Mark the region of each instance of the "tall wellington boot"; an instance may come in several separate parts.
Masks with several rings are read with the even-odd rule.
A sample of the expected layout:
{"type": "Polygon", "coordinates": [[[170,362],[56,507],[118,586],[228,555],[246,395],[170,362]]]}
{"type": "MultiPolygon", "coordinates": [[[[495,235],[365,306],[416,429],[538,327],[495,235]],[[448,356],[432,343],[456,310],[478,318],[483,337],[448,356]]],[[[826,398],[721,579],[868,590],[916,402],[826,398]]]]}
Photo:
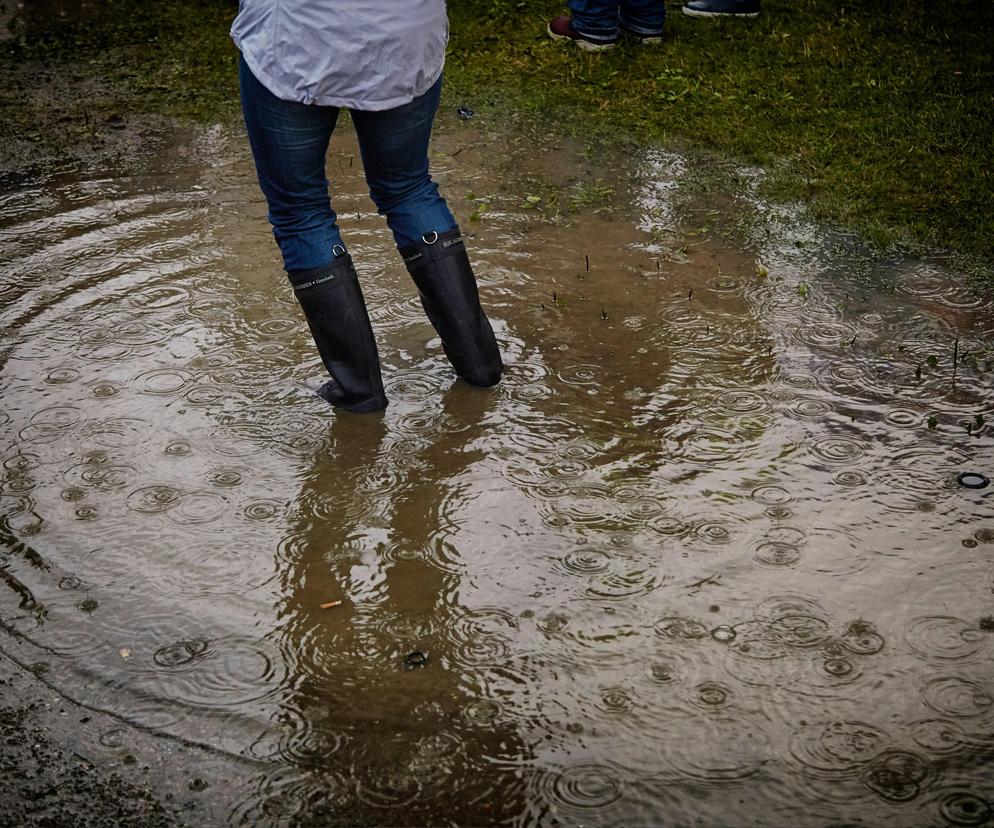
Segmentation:
{"type": "Polygon", "coordinates": [[[499,381],[503,366],[493,330],[480,304],[476,280],[459,229],[455,228],[440,234],[433,232],[425,235],[422,243],[402,247],[399,251],[420,294],[421,303],[430,321],[441,339],[443,349],[456,371],[467,383],[480,387],[490,387],[499,381]]]}
{"type": "Polygon", "coordinates": [[[383,410],[387,404],[382,382],[378,353],[363,296],[351,258],[346,252],[327,265],[304,271],[291,271],[288,275],[298,301],[304,313],[319,353],[331,378],[317,393],[333,406],[359,413],[368,413],[383,410]]]}

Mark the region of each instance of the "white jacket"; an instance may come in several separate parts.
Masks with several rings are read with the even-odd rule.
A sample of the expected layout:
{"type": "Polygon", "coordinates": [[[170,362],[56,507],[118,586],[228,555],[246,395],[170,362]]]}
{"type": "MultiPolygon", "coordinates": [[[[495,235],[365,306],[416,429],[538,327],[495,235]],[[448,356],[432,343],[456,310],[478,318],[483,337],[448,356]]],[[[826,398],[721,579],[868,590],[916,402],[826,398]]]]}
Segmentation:
{"type": "Polygon", "coordinates": [[[404,105],[427,91],[442,73],[448,36],[448,25],[445,0],[239,0],[239,11],[230,33],[255,77],[278,98],[302,103],[335,106],[361,110],[384,110],[404,105]]]}

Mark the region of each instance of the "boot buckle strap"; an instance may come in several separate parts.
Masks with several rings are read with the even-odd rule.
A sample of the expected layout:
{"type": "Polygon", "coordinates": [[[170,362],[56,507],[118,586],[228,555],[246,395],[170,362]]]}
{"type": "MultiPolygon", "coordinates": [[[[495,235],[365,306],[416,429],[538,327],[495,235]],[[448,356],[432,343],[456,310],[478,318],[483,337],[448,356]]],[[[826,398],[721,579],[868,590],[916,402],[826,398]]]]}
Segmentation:
{"type": "Polygon", "coordinates": [[[435,230],[422,235],[422,239],[424,246],[403,257],[405,265],[412,265],[423,259],[435,261],[441,258],[452,248],[458,246],[464,246],[463,237],[458,236],[441,240],[440,249],[432,247],[440,240],[440,236],[435,230]]]}
{"type": "MultiPolygon", "coordinates": [[[[422,241],[429,246],[433,245],[438,241],[440,237],[437,231],[430,231],[432,232],[423,234],[422,241]]],[[[442,241],[442,246],[444,250],[458,244],[462,244],[464,242],[460,234],[456,236],[442,241]]]]}

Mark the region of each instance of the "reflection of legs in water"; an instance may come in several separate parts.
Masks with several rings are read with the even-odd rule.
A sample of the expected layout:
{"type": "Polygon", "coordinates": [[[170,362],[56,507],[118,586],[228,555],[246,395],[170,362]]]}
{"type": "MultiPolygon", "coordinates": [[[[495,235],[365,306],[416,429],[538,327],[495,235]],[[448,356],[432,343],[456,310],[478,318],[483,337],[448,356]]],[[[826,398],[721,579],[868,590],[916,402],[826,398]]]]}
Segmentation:
{"type": "Polygon", "coordinates": [[[355,825],[396,821],[395,807],[404,806],[404,824],[456,823],[478,825],[505,823],[524,808],[520,781],[507,768],[526,751],[520,737],[478,689],[487,685],[486,674],[466,663],[467,639],[466,613],[454,603],[460,580],[458,573],[429,559],[442,523],[451,534],[459,515],[442,516],[479,455],[464,448],[480,434],[483,411],[491,398],[456,388],[448,394],[435,441],[413,456],[392,450],[382,422],[351,418],[334,422],[330,435],[334,444],[305,480],[299,519],[290,548],[296,550],[282,581],[288,586],[280,641],[296,670],[284,700],[282,760],[310,779],[319,780],[332,773],[351,782],[330,805],[340,819],[353,818],[355,825]],[[405,669],[405,656],[414,650],[429,654],[423,668],[405,669]],[[320,604],[344,598],[342,605],[322,610],[320,604]]]}

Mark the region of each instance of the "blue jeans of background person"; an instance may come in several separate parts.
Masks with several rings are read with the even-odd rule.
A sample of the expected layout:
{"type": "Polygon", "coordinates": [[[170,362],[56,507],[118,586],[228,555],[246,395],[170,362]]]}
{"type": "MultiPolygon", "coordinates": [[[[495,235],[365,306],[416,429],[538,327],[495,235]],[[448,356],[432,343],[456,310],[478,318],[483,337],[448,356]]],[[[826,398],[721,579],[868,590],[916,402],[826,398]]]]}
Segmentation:
{"type": "Polygon", "coordinates": [[[612,39],[618,35],[619,23],[624,28],[638,35],[648,36],[659,35],[663,30],[665,15],[665,3],[661,0],[578,0],[569,0],[573,26],[576,31],[593,38],[612,39]]]}
{"type": "MultiPolygon", "coordinates": [[[[329,195],[325,161],[328,145],[340,111],[338,107],[310,105],[279,99],[257,80],[242,58],[239,69],[242,109],[261,188],[268,202],[270,222],[287,271],[309,270],[332,262],[336,245],[345,249],[329,195]]],[[[371,197],[381,214],[385,216],[398,247],[421,242],[423,235],[453,229],[457,224],[429,173],[428,145],[441,90],[441,79],[430,89],[407,105],[384,111],[351,111],[371,197]]]]}

